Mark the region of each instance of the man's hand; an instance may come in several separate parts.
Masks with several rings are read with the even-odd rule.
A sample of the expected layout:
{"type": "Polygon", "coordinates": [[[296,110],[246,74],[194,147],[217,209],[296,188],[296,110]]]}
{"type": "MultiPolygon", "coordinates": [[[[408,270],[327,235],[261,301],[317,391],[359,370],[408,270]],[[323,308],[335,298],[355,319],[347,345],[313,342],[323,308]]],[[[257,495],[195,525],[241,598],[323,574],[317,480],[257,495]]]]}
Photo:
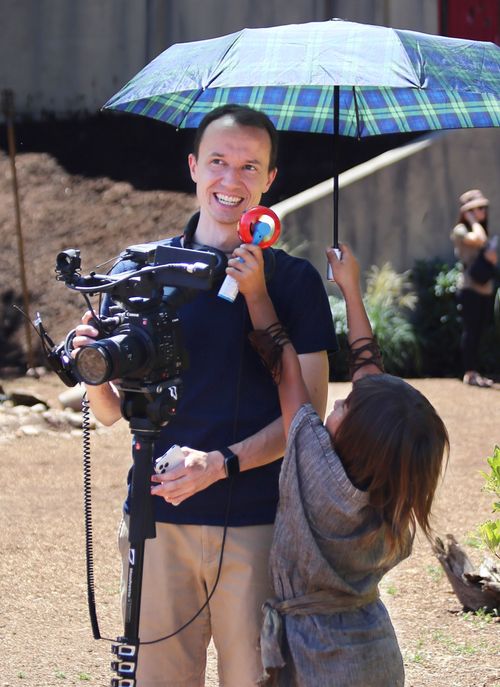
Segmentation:
{"type": "Polygon", "coordinates": [[[76,355],[76,349],[93,343],[100,333],[98,331],[90,322],[93,316],[90,311],[86,311],[82,317],[81,322],[75,329],[75,336],[72,341],[72,345],[73,349],[72,354],[73,359],[76,355]]]}
{"type": "Polygon", "coordinates": [[[186,457],[184,462],[184,466],[180,465],[162,475],[153,475],[151,480],[157,484],[151,488],[151,495],[161,496],[169,503],[176,506],[194,494],[205,489],[215,482],[226,477],[224,466],[224,457],[220,451],[213,451],[208,453],[186,447],[181,448],[186,457]]]}

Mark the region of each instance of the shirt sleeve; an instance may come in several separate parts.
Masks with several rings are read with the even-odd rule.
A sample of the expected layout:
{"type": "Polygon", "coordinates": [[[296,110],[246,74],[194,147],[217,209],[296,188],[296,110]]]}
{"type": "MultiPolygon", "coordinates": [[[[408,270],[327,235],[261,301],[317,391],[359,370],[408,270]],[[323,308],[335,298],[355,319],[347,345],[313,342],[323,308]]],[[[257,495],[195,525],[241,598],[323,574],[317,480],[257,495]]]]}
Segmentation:
{"type": "MultiPolygon", "coordinates": [[[[354,501],[355,509],[361,504],[365,504],[367,497],[366,493],[357,489],[352,483],[346,473],[340,459],[334,449],[329,433],[311,403],[302,405],[295,415],[290,426],[287,444],[287,455],[292,452],[306,491],[307,485],[314,487],[310,490],[313,495],[325,490],[325,501],[337,498],[339,504],[344,501],[348,504],[354,501]]],[[[346,510],[350,512],[351,506],[347,505],[346,510]]]]}

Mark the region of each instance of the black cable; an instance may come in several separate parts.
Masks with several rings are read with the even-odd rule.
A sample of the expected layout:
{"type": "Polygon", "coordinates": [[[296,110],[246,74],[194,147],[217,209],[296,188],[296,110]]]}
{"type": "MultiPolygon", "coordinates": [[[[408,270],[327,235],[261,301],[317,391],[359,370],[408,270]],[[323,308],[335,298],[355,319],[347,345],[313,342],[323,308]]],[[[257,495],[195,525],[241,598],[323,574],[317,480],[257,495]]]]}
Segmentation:
{"type": "MultiPolygon", "coordinates": [[[[88,605],[94,639],[100,639],[114,643],[118,640],[100,636],[96,610],[94,578],[91,500],[90,430],[89,404],[85,393],[82,399],[83,427],[83,457],[84,491],[85,529],[88,605]]],[[[193,616],[175,631],[164,636],[149,641],[139,641],[138,645],[152,645],[168,639],[178,634],[193,622],[208,605],[217,588],[222,569],[223,557],[227,535],[228,523],[231,506],[234,477],[230,477],[228,494],[220,553],[216,577],[214,584],[204,603],[193,616]]],[[[233,428],[233,441],[235,441],[238,423],[242,371],[243,353],[245,342],[244,330],[247,312],[244,308],[242,320],[242,332],[240,356],[240,363],[236,388],[237,404],[236,402],[233,428]]]]}
{"type": "Polygon", "coordinates": [[[87,583],[87,595],[89,612],[94,639],[101,639],[96,611],[95,596],[94,571],[93,548],[92,517],[91,498],[91,473],[90,450],[90,406],[85,392],[82,398],[82,431],[83,474],[84,510],[85,534],[86,563],[87,583]]]}
{"type": "MultiPolygon", "coordinates": [[[[141,641],[138,645],[151,645],[168,639],[178,634],[195,620],[207,606],[215,591],[221,574],[223,558],[232,498],[232,492],[235,476],[228,478],[230,482],[225,516],[223,534],[217,572],[216,578],[213,587],[204,603],[193,616],[174,632],[157,639],[148,641],[141,641]]],[[[242,329],[241,344],[239,360],[239,367],[236,388],[236,400],[233,427],[233,443],[236,439],[239,415],[239,409],[241,394],[241,384],[243,360],[243,355],[245,344],[245,326],[248,314],[248,310],[243,307],[241,325],[242,329]]]]}
{"type": "Polygon", "coordinates": [[[203,605],[198,610],[192,618],[191,618],[175,631],[165,636],[149,641],[140,641],[138,645],[152,645],[168,639],[178,634],[195,620],[208,605],[217,587],[222,568],[223,555],[224,551],[227,532],[229,515],[232,497],[232,490],[234,477],[231,477],[230,479],[228,498],[226,510],[223,534],[216,578],[212,589],[203,605]]]}

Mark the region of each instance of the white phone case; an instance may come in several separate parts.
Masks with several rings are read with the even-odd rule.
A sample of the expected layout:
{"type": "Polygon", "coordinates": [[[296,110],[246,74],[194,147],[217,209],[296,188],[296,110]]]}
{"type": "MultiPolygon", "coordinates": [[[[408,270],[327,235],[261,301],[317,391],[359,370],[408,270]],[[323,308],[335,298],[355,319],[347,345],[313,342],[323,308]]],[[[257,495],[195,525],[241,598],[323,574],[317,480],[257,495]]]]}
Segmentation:
{"type": "Polygon", "coordinates": [[[164,454],[156,459],[154,469],[156,474],[163,474],[172,469],[180,464],[184,464],[185,456],[181,449],[178,445],[174,445],[164,454]]]}

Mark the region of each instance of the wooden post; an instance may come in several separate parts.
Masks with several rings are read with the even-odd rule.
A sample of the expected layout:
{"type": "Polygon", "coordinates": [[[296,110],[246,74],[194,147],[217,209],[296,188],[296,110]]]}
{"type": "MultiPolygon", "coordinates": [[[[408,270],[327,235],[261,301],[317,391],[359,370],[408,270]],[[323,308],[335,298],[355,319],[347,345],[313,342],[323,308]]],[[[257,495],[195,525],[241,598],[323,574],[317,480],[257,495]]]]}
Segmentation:
{"type": "Polygon", "coordinates": [[[11,168],[15,210],[16,228],[18,249],[19,265],[22,290],[24,313],[28,319],[25,319],[25,328],[27,347],[27,354],[28,368],[35,368],[32,344],[30,319],[30,310],[29,295],[27,283],[24,256],[24,244],[21,226],[21,216],[15,158],[16,154],[14,128],[14,94],[12,90],[4,90],[2,93],[2,110],[6,119],[8,146],[11,168]]]}

